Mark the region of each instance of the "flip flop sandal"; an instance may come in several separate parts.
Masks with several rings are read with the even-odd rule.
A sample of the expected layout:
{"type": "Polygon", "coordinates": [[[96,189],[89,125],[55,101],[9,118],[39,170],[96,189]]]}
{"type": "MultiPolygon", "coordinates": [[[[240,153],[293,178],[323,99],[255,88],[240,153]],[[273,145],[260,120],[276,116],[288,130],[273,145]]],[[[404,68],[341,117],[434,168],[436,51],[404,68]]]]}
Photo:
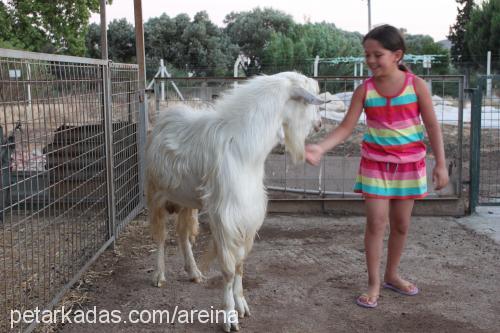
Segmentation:
{"type": "Polygon", "coordinates": [[[390,283],[386,282],[383,283],[383,288],[389,289],[399,293],[403,295],[409,296],[413,296],[418,294],[419,292],[419,290],[417,286],[413,285],[415,289],[414,289],[411,291],[406,291],[399,288],[395,286],[390,283]]]}
{"type": "Polygon", "coordinates": [[[362,307],[367,308],[373,308],[377,307],[378,303],[378,299],[379,297],[378,295],[372,296],[367,295],[369,294],[361,294],[356,300],[356,304],[362,307]],[[375,301],[372,303],[369,302],[370,298],[375,298],[375,301]]]}

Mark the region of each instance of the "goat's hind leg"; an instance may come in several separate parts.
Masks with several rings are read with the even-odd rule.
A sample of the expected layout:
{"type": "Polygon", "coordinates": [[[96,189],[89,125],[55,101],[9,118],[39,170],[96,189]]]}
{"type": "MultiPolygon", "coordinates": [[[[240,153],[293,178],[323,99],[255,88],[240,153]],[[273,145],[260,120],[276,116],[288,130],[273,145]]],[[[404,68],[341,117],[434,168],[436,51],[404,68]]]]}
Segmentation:
{"type": "Polygon", "coordinates": [[[198,210],[186,208],[182,208],[177,217],[177,225],[176,227],[179,246],[184,258],[184,268],[188,275],[190,280],[196,283],[199,283],[203,281],[204,277],[198,268],[192,251],[192,247],[198,234],[198,210]]]}
{"type": "Polygon", "coordinates": [[[166,231],[166,226],[167,212],[165,208],[160,206],[155,205],[152,207],[150,207],[149,218],[151,231],[153,239],[157,246],[157,267],[153,275],[152,281],[154,286],[161,287],[165,284],[166,280],[165,275],[165,242],[167,234],[166,231]]]}

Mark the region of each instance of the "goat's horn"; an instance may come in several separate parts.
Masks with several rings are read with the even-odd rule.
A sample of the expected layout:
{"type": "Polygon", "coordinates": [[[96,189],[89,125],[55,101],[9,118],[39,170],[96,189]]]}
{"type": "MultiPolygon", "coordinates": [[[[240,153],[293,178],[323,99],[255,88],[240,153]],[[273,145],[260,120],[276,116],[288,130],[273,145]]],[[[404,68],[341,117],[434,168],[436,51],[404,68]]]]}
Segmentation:
{"type": "Polygon", "coordinates": [[[292,90],[291,99],[304,101],[304,102],[308,104],[319,105],[330,102],[329,100],[327,101],[321,99],[312,94],[305,89],[300,87],[297,87],[292,90]]]}

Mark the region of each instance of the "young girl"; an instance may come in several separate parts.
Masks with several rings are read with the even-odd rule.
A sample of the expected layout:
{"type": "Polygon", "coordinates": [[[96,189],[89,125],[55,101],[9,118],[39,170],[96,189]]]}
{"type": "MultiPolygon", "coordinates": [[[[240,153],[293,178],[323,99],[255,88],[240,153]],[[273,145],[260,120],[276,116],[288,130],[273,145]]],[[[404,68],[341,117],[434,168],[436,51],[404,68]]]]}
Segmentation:
{"type": "Polygon", "coordinates": [[[368,273],[368,290],[356,299],[358,305],[369,308],[376,307],[381,285],[380,264],[384,233],[388,220],[390,225],[387,263],[382,286],[408,296],[416,295],[419,291],[417,286],[403,279],[398,273],[398,268],[409,226],[414,200],[425,197],[427,193],[425,158],[426,148],[422,140],[424,135],[420,117],[425,125],[436,163],[432,176],[436,191],[443,188],[448,182],[441,129],[433,110],[432,100],[425,81],[409,72],[405,66],[401,64],[405,50],[404,39],[397,29],[389,25],[384,25],[371,30],[363,39],[366,62],[373,75],[354,91],[349,109],[343,121],[320,143],[306,146],[306,159],[310,164],[318,165],[323,154],[345,140],[352,132],[364,108],[368,127],[362,143],[360,168],[353,191],[364,194],[367,219],[364,238],[368,273]]]}

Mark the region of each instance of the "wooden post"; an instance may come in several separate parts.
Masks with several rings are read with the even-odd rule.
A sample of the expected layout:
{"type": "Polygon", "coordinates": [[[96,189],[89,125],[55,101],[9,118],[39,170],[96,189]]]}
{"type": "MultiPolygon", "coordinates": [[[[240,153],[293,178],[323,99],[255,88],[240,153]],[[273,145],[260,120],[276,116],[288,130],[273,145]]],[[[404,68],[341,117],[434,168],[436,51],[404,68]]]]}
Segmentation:
{"type": "Polygon", "coordinates": [[[135,24],[136,46],[136,51],[137,61],[139,68],[139,88],[143,93],[146,85],[145,66],[145,58],[144,35],[143,23],[142,12],[142,0],[134,0],[134,12],[135,24]]]}
{"type": "Polygon", "coordinates": [[[108,59],[108,52],[107,33],[106,12],[106,0],[100,0],[100,18],[101,40],[101,59],[106,60],[108,59]]]}
{"type": "Polygon", "coordinates": [[[144,34],[142,11],[142,0],[134,0],[134,15],[135,23],[136,45],[136,57],[139,70],[138,77],[138,92],[139,96],[138,107],[139,108],[137,134],[138,144],[139,178],[139,189],[141,196],[141,204],[145,206],[144,186],[145,172],[144,159],[145,161],[146,133],[148,127],[148,120],[147,97],[145,94],[146,83],[145,66],[145,57],[144,34]]]}

